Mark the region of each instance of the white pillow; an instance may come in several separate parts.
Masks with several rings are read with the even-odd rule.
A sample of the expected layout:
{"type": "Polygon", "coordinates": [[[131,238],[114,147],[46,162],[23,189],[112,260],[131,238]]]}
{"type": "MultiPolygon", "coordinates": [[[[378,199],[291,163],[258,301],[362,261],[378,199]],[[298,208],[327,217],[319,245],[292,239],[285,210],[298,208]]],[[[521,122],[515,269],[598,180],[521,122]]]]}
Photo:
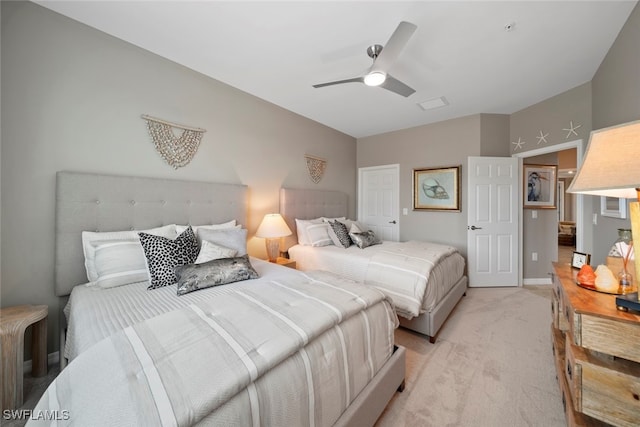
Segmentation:
{"type": "Polygon", "coordinates": [[[333,218],[325,217],[321,217],[321,220],[324,222],[329,223],[327,222],[338,220],[336,221],[341,221],[341,222],[346,220],[346,217],[339,217],[333,218]]]}
{"type": "MultiPolygon", "coordinates": [[[[203,225],[197,226],[191,226],[195,234],[198,229],[210,229],[208,230],[219,229],[241,228],[241,225],[236,225],[236,219],[220,224],[203,225]]],[[[179,236],[189,225],[176,225],[176,232],[179,236]]]]}
{"type": "MultiPolygon", "coordinates": [[[[145,230],[135,230],[108,232],[96,232],[82,231],[82,243],[85,260],[85,267],[87,274],[87,278],[89,282],[95,282],[99,278],[96,267],[95,251],[96,246],[91,243],[97,241],[104,243],[111,240],[129,241],[137,242],[139,246],[139,238],[138,233],[142,231],[146,233],[173,239],[177,238],[176,228],[175,223],[161,227],[145,230]]],[[[123,257],[114,255],[113,249],[106,258],[110,264],[116,263],[123,257]]],[[[115,271],[118,269],[113,265],[107,266],[100,266],[101,271],[115,271]]],[[[145,263],[144,253],[141,248],[140,255],[143,263],[145,263]]]]}
{"type": "Polygon", "coordinates": [[[350,228],[349,233],[361,233],[366,231],[368,231],[363,228],[361,228],[362,226],[357,221],[353,221],[350,228]]]}
{"type": "Polygon", "coordinates": [[[306,227],[306,231],[309,238],[309,244],[314,247],[318,247],[332,245],[333,243],[329,235],[329,231],[330,225],[327,223],[323,223],[319,224],[312,224],[306,227]]]}
{"type": "Polygon", "coordinates": [[[306,231],[307,227],[314,224],[320,224],[323,222],[321,218],[316,218],[318,219],[306,220],[295,219],[298,238],[298,243],[302,245],[311,245],[309,237],[306,231]]]}
{"type": "Polygon", "coordinates": [[[247,230],[242,228],[238,229],[233,228],[231,229],[227,229],[209,230],[200,228],[198,231],[197,236],[201,241],[208,241],[227,248],[232,249],[237,251],[236,256],[242,256],[247,254],[246,243],[247,245],[247,230]]]}
{"type": "Polygon", "coordinates": [[[237,250],[218,245],[205,239],[202,243],[197,259],[195,260],[195,264],[198,264],[206,262],[217,259],[235,257],[238,251],[237,250]]]}
{"type": "Polygon", "coordinates": [[[95,241],[89,242],[93,249],[94,257],[94,264],[97,276],[96,280],[89,283],[88,286],[98,286],[102,288],[109,288],[144,281],[148,279],[147,269],[144,258],[144,252],[139,241],[129,240],[109,240],[105,241],[95,241]]]}

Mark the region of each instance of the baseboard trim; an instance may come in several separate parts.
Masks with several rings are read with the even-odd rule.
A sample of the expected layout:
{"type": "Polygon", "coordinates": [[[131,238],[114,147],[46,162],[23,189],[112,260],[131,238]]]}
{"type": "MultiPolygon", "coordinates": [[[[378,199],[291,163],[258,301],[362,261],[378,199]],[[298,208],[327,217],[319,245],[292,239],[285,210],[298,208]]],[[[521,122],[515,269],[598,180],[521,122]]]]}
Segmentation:
{"type": "Polygon", "coordinates": [[[553,283],[552,282],[551,278],[531,278],[529,279],[523,279],[523,285],[550,285],[553,283]]]}
{"type": "MultiPolygon", "coordinates": [[[[56,352],[48,354],[47,361],[49,366],[56,364],[59,362],[59,355],[60,355],[59,351],[56,351],[56,352]]],[[[27,360],[23,362],[23,369],[24,373],[30,373],[32,369],[32,360],[27,360]]]]}

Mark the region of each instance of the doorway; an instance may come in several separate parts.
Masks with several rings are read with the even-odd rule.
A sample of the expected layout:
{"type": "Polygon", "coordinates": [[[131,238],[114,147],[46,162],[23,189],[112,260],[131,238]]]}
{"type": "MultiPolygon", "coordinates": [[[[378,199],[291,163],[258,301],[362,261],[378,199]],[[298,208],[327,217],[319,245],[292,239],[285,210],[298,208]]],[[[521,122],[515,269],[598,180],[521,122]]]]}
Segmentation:
{"type": "MultiPolygon", "coordinates": [[[[556,153],[567,150],[575,149],[576,161],[576,171],[581,166],[584,150],[584,143],[582,139],[577,140],[519,153],[515,153],[511,156],[524,159],[545,154],[556,153]]],[[[571,253],[574,250],[584,252],[584,237],[585,233],[584,226],[585,221],[584,214],[584,196],[580,194],[574,195],[575,203],[575,250],[572,246],[571,253]]],[[[519,253],[524,254],[523,241],[523,228],[521,225],[520,234],[521,249],[519,253]]],[[[521,219],[524,214],[522,207],[520,210],[521,219]]],[[[553,236],[557,242],[557,236],[553,236]]],[[[558,257],[560,257],[560,251],[558,251],[558,257]]],[[[524,267],[521,273],[524,274],[524,267]]],[[[563,251],[566,255],[567,251],[563,251]]],[[[522,220],[521,224],[525,223],[522,220]]],[[[524,258],[522,257],[524,263],[524,258]]]]}
{"type": "Polygon", "coordinates": [[[399,164],[358,168],[358,220],[363,222],[378,236],[383,240],[392,241],[399,241],[399,164]]]}

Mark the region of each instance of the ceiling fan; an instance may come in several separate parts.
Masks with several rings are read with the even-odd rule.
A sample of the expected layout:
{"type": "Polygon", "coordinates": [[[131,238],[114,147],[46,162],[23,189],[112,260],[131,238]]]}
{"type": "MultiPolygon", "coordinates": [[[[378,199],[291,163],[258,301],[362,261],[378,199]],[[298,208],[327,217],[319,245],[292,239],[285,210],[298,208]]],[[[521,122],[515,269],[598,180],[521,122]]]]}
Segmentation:
{"type": "Polygon", "coordinates": [[[373,63],[371,67],[365,75],[353,78],[312,85],[315,88],[319,88],[333,85],[356,82],[360,82],[370,86],[378,86],[405,97],[409,96],[415,92],[411,87],[393,77],[387,72],[391,67],[417,28],[417,25],[402,20],[384,47],[378,44],[372,45],[367,48],[367,55],[373,59],[373,63]]]}

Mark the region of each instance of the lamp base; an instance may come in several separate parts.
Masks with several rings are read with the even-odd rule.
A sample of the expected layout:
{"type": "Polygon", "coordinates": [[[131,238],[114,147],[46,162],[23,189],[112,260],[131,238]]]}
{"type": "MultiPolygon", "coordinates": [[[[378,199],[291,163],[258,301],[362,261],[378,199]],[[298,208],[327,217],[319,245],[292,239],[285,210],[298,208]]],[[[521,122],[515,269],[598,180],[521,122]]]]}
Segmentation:
{"type": "Polygon", "coordinates": [[[616,297],[616,305],[618,310],[625,311],[631,310],[640,312],[640,302],[638,299],[638,292],[630,293],[631,294],[621,295],[616,297]]]}
{"type": "Polygon", "coordinates": [[[268,260],[275,263],[279,255],[280,242],[280,238],[266,238],[265,241],[266,248],[268,260]]]}

